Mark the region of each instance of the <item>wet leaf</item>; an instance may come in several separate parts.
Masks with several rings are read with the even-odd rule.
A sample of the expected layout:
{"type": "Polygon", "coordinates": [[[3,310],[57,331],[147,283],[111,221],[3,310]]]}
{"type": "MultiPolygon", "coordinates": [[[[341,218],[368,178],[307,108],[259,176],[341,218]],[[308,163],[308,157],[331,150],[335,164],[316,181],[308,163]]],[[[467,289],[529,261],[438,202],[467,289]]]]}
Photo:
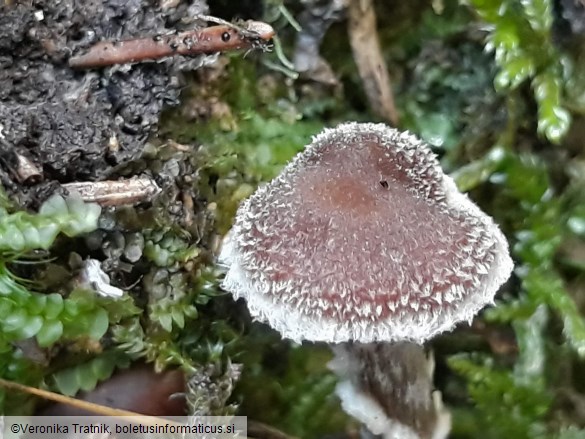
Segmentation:
{"type": "Polygon", "coordinates": [[[36,335],[37,341],[40,347],[49,347],[59,339],[63,333],[63,325],[61,321],[57,320],[45,320],[42,327],[36,335]]]}
{"type": "Polygon", "coordinates": [[[107,313],[103,308],[99,308],[94,311],[92,317],[92,321],[88,331],[88,335],[95,340],[99,340],[105,334],[107,330],[109,325],[109,321],[107,313]]]}

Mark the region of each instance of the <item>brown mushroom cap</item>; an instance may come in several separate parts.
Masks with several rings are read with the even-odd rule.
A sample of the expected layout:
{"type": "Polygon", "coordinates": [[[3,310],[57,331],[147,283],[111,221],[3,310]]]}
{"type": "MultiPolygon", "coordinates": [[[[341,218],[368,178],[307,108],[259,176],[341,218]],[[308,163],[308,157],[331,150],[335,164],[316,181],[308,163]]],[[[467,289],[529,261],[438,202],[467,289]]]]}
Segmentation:
{"type": "Polygon", "coordinates": [[[429,147],[413,136],[379,124],[347,123],[319,134],[307,148],[293,159],[276,179],[263,186],[240,206],[233,228],[226,239],[219,261],[230,266],[222,286],[237,297],[246,298],[252,317],[268,323],[285,337],[298,341],[305,340],[332,342],[357,341],[361,342],[409,340],[420,343],[464,320],[469,320],[485,305],[491,303],[498,288],[509,276],[513,267],[505,238],[494,222],[463,194],[458,191],[452,179],[443,172],[429,147]]]}

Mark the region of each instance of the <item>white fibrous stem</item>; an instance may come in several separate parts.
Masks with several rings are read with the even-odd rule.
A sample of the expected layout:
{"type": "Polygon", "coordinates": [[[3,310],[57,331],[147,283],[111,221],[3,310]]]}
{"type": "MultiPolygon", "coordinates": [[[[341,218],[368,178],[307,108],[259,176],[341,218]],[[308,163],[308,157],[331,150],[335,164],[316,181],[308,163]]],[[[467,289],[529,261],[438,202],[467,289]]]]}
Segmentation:
{"type": "Polygon", "coordinates": [[[449,412],[443,407],[440,391],[433,391],[433,380],[434,362],[432,356],[427,355],[423,347],[413,343],[344,343],[332,346],[335,357],[330,363],[328,367],[340,377],[336,391],[346,412],[363,423],[371,433],[385,439],[446,439],[451,427],[451,418],[449,412]]]}

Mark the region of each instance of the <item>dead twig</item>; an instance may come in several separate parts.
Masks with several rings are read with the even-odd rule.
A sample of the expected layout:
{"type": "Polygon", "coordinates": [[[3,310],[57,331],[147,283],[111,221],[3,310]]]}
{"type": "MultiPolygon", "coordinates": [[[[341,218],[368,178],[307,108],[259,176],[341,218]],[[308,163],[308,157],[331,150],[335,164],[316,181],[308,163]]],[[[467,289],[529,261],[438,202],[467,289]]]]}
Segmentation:
{"type": "Polygon", "coordinates": [[[267,425],[258,421],[250,420],[248,422],[248,436],[257,439],[298,439],[297,437],[291,436],[269,425],[267,425]]]}
{"type": "Polygon", "coordinates": [[[177,55],[194,55],[234,50],[243,48],[268,50],[268,43],[275,34],[274,30],[269,24],[256,21],[246,21],[242,26],[229,23],[209,17],[202,17],[208,21],[222,22],[222,24],[201,29],[168,35],[159,35],[122,41],[106,41],[100,42],[89,48],[86,53],[72,57],[69,61],[69,67],[80,69],[92,68],[160,59],[166,57],[177,55]]]}
{"type": "Polygon", "coordinates": [[[372,0],[350,0],[348,8],[348,32],[353,54],[370,106],[374,113],[397,126],[399,118],[394,102],[389,74],[381,52],[376,25],[376,17],[372,0]]]}
{"type": "Polygon", "coordinates": [[[134,204],[151,200],[154,196],[158,194],[161,190],[151,178],[136,178],[135,179],[115,181],[89,182],[78,182],[63,184],[62,187],[68,191],[78,193],[84,201],[91,202],[96,202],[103,206],[116,206],[134,204]]]}
{"type": "Polygon", "coordinates": [[[136,422],[138,419],[142,423],[149,425],[181,425],[173,421],[156,417],[144,415],[126,410],[117,409],[70,397],[49,391],[28,386],[15,382],[6,380],[0,378],[0,387],[10,390],[18,391],[81,409],[98,415],[107,416],[113,416],[122,418],[131,422],[136,422]]]}

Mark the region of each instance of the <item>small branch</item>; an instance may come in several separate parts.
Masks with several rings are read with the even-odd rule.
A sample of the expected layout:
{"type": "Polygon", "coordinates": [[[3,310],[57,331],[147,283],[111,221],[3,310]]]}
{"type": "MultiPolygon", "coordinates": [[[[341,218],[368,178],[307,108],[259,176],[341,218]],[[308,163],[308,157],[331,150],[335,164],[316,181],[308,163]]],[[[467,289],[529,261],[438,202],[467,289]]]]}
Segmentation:
{"type": "Polygon", "coordinates": [[[103,206],[116,206],[134,204],[142,202],[149,201],[161,191],[161,190],[151,178],[136,178],[135,179],[115,181],[89,182],[78,182],[63,184],[62,187],[68,191],[78,193],[85,202],[96,202],[103,206]]]}
{"type": "Polygon", "coordinates": [[[175,422],[161,418],[144,415],[126,410],[118,409],[113,408],[85,401],[48,391],[28,386],[18,383],[6,380],[0,378],[0,386],[6,389],[19,391],[53,401],[75,407],[79,409],[85,410],[98,415],[107,416],[114,416],[123,418],[131,422],[135,421],[139,418],[141,423],[152,425],[180,425],[175,422]]]}
{"type": "Polygon", "coordinates": [[[381,52],[376,24],[376,17],[372,0],[350,0],[348,10],[348,29],[350,42],[357,67],[364,86],[365,92],[373,112],[379,116],[397,126],[399,119],[394,101],[389,74],[381,52]]]}
{"type": "Polygon", "coordinates": [[[177,55],[196,55],[240,49],[257,49],[268,50],[268,43],[275,33],[272,27],[266,23],[255,21],[249,21],[244,23],[243,27],[227,23],[202,29],[167,35],[157,35],[149,37],[120,41],[108,41],[100,42],[91,47],[86,53],[72,57],[69,61],[69,67],[80,69],[92,68],[160,59],[166,57],[177,55]]]}
{"type": "Polygon", "coordinates": [[[249,420],[247,429],[249,437],[252,437],[256,439],[299,439],[296,437],[290,436],[274,427],[265,424],[258,421],[249,420]]]}

